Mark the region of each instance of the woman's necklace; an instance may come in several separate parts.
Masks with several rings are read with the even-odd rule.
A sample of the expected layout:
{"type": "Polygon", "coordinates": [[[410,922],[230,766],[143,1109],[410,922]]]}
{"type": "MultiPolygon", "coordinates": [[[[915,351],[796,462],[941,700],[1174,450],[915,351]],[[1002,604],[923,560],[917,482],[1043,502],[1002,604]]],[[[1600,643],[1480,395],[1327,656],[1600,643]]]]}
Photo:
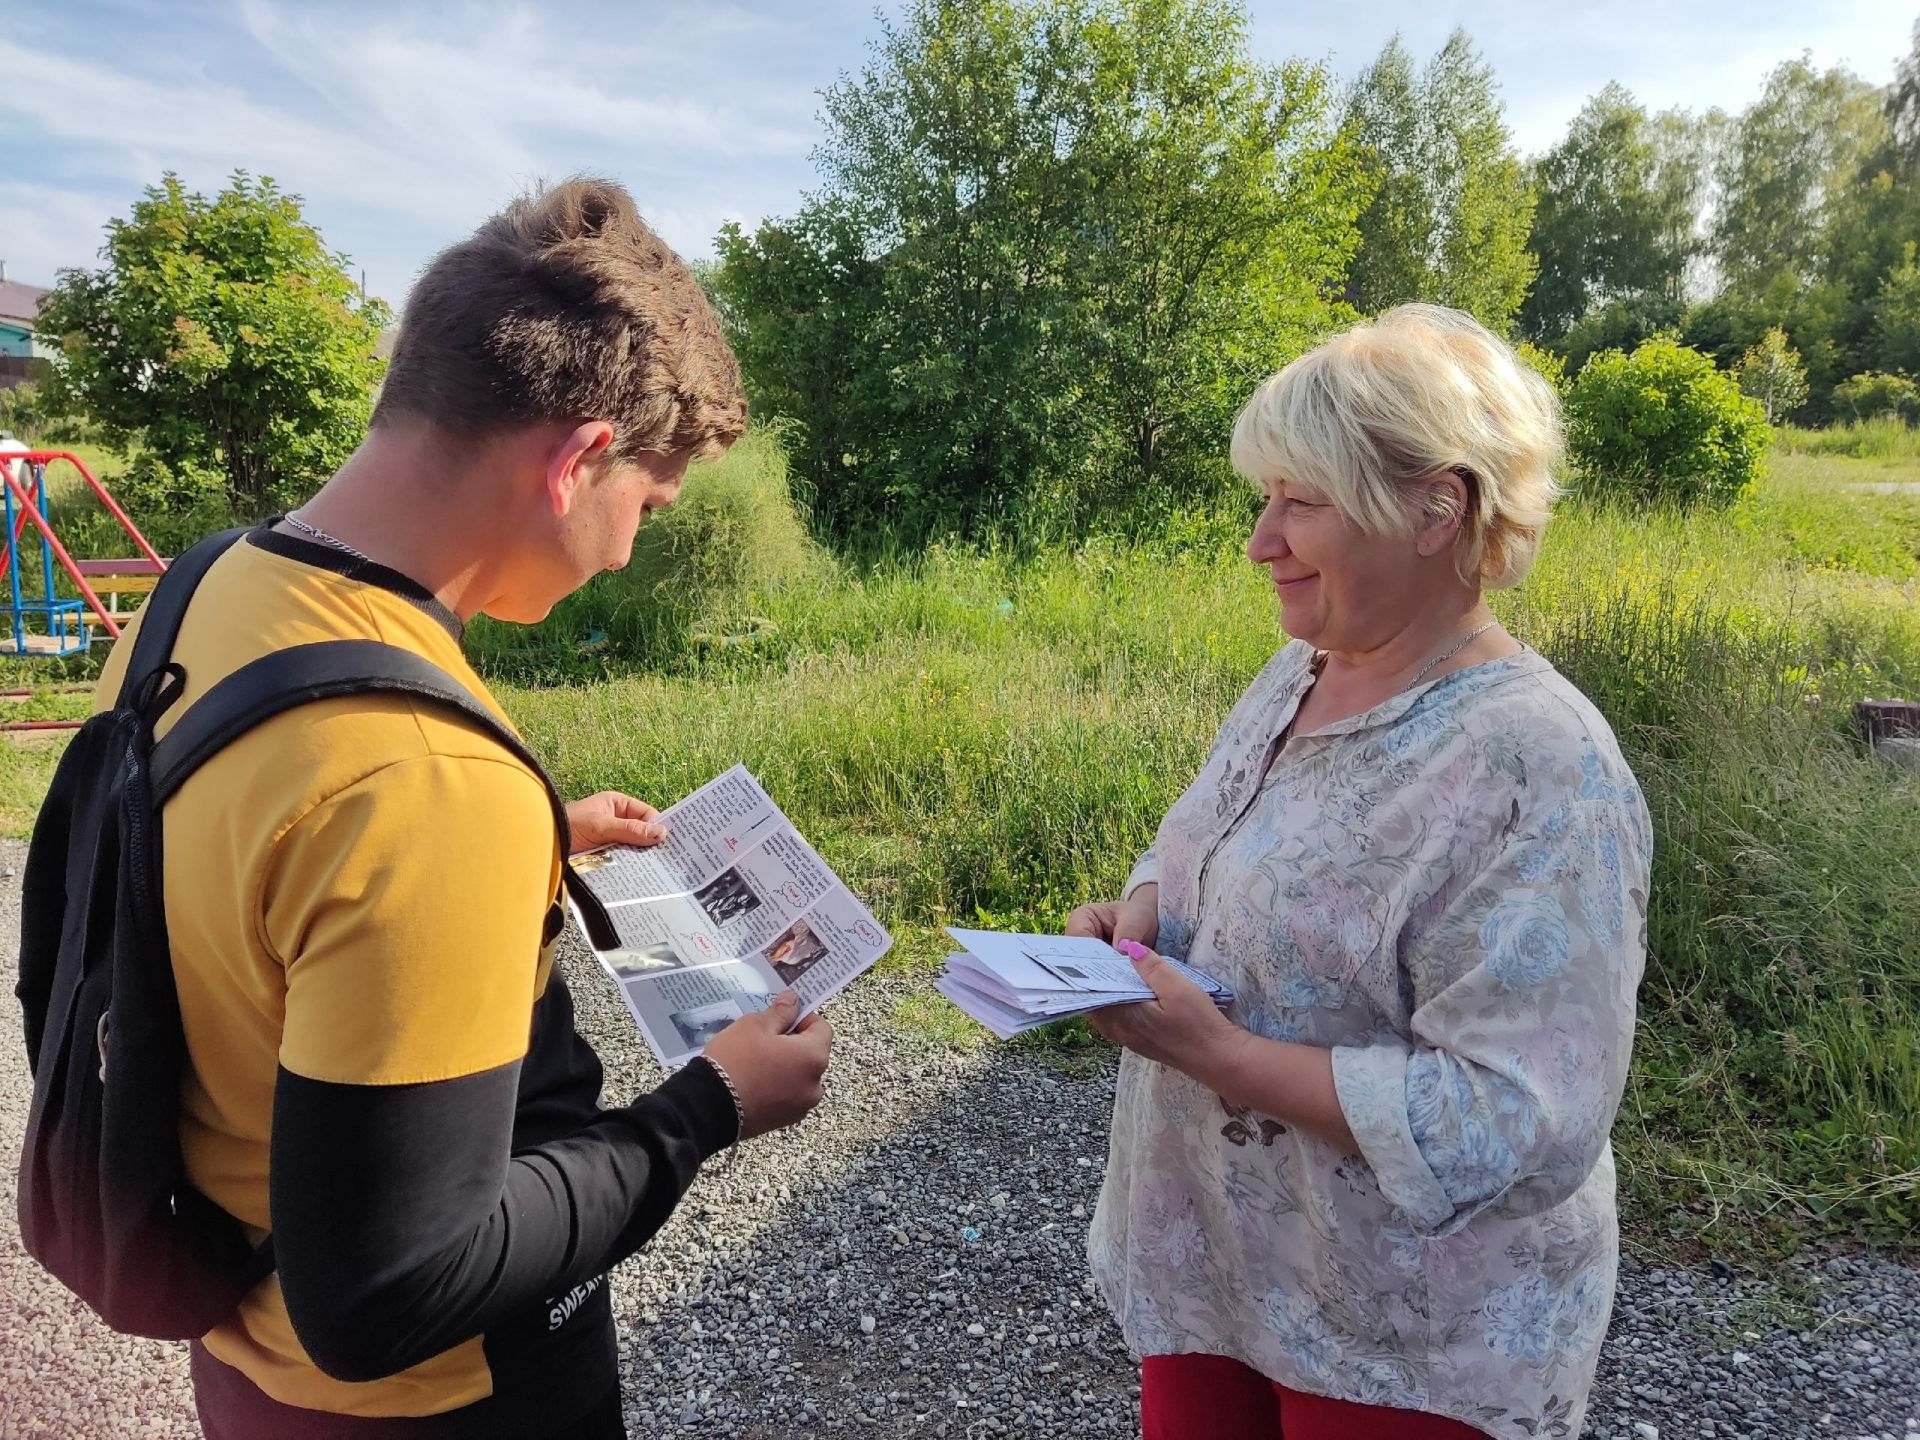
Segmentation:
{"type": "Polygon", "coordinates": [[[361,551],[323,530],[305,521],[295,512],[288,512],[283,518],[287,524],[315,540],[339,550],[364,563],[371,564],[376,563],[361,551]]]}
{"type": "Polygon", "coordinates": [[[1497,620],[1491,620],[1471,632],[1445,652],[1436,656],[1423,665],[1401,689],[1402,693],[1418,684],[1429,673],[1439,665],[1456,656],[1481,635],[1485,633],[1497,624],[1497,620]]]}

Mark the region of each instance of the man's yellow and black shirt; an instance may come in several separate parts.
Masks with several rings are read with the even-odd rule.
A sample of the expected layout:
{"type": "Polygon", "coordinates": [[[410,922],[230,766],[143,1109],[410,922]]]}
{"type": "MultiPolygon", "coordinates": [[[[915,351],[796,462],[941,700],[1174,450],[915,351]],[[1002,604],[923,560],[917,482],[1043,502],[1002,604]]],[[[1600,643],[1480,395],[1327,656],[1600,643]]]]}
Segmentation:
{"type": "MultiPolygon", "coordinates": [[[[165,807],[165,911],[190,1061],[179,1119],[188,1178],[259,1237],[272,1233],[277,1270],[193,1354],[199,1401],[261,1437],[533,1436],[565,1426],[618,1384],[606,1273],[661,1226],[704,1159],[735,1138],[734,1102],[710,1067],[694,1064],[632,1104],[600,1109],[601,1066],[575,1030],[570,995],[553,965],[562,858],[543,781],[479,728],[430,702],[381,693],[318,701],[267,721],[204,764],[165,807]]],[[[460,621],[421,586],[385,567],[263,527],[230,548],[202,580],[173,651],[187,682],[170,720],[247,661],[290,646],[335,639],[376,639],[423,655],[499,709],[460,652],[460,621]]],[[[102,701],[117,693],[130,635],[102,676],[102,701]]]]}

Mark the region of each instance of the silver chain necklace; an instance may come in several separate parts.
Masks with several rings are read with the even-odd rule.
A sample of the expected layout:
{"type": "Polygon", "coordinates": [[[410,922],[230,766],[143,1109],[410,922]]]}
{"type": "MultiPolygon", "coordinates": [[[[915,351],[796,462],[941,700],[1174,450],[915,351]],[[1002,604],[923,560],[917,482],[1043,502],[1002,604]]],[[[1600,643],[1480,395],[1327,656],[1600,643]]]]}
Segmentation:
{"type": "Polygon", "coordinates": [[[305,521],[295,512],[290,511],[283,516],[285,522],[304,534],[324,544],[332,547],[366,564],[376,564],[363,552],[321,529],[305,521]]]}
{"type": "Polygon", "coordinates": [[[1474,630],[1448,650],[1430,660],[1418,670],[1402,688],[1402,691],[1415,687],[1430,672],[1439,665],[1456,656],[1481,635],[1492,629],[1498,620],[1492,620],[1474,630]]]}

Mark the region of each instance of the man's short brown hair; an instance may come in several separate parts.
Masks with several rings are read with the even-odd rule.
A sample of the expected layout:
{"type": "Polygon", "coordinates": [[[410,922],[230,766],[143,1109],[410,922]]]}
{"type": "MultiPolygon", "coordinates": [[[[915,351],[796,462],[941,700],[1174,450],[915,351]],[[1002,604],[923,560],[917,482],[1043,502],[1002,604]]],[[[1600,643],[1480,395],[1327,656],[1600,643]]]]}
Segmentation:
{"type": "Polygon", "coordinates": [[[616,430],[608,458],[627,461],[647,452],[718,456],[744,432],[747,408],[738,363],[724,337],[721,322],[690,270],[642,219],[626,190],[608,180],[579,178],[526,195],[435,258],[412,289],[372,423],[412,414],[459,435],[551,420],[605,420],[616,430]]]}

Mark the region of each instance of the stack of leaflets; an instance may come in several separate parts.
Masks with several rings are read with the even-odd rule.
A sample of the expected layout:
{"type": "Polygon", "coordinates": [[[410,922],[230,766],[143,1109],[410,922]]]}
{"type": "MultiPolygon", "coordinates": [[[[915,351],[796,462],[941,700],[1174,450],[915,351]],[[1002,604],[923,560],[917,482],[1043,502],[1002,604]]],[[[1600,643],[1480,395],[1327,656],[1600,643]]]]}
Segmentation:
{"type": "Polygon", "coordinates": [[[609,847],[572,857],[571,906],[592,948],[620,989],[645,1039],[664,1066],[677,1066],[696,1056],[714,1035],[747,1012],[765,1009],[782,988],[796,991],[802,1018],[874,964],[891,947],[890,935],[808,844],[748,771],[737,765],[660,814],[668,830],[663,842],[650,848],[609,847]]]}
{"type": "MultiPolygon", "coordinates": [[[[1000,933],[948,927],[948,933],[965,948],[949,957],[935,988],[958,1007],[1003,1040],[1042,1025],[1110,1006],[1153,999],[1153,991],[1142,981],[1132,962],[1106,942],[1088,937],[1000,933]]],[[[1170,958],[1166,963],[1209,993],[1222,1010],[1233,1004],[1234,994],[1218,980],[1170,958]]]]}

